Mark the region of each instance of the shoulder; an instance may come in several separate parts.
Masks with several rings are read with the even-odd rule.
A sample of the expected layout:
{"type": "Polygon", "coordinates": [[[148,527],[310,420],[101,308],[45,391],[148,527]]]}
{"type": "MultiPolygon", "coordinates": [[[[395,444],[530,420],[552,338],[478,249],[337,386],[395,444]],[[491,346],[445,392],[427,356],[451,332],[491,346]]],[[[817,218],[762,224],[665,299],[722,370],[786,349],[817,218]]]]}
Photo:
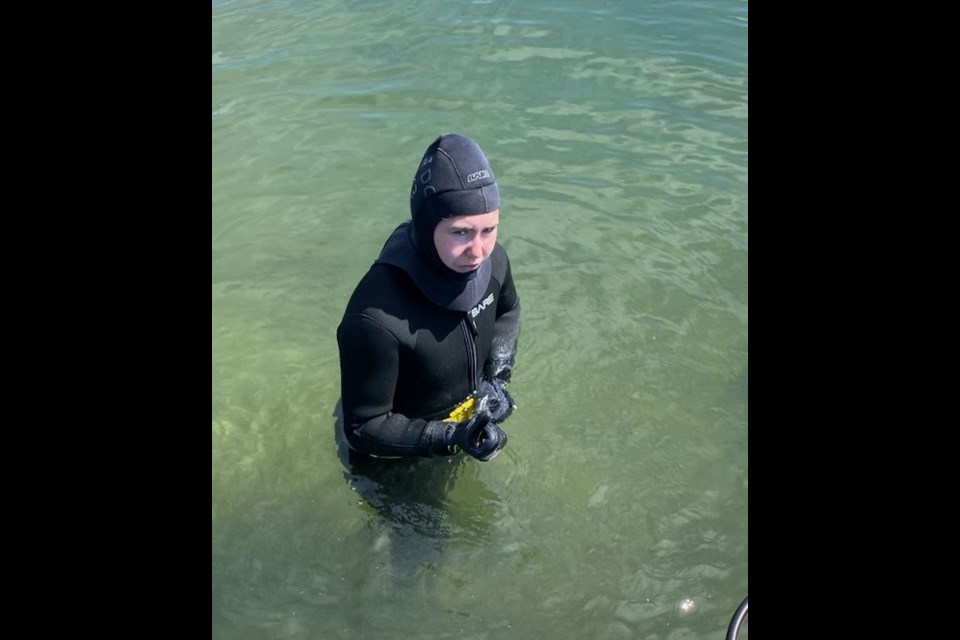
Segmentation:
{"type": "Polygon", "coordinates": [[[406,278],[404,272],[388,264],[380,263],[373,263],[358,284],[354,295],[371,288],[377,288],[387,285],[391,286],[401,284],[401,280],[406,278]]]}
{"type": "Polygon", "coordinates": [[[343,318],[342,324],[367,325],[374,324],[394,334],[412,317],[421,315],[424,308],[428,307],[424,298],[405,272],[398,268],[384,264],[374,264],[361,280],[354,291],[347,305],[343,318]]]}

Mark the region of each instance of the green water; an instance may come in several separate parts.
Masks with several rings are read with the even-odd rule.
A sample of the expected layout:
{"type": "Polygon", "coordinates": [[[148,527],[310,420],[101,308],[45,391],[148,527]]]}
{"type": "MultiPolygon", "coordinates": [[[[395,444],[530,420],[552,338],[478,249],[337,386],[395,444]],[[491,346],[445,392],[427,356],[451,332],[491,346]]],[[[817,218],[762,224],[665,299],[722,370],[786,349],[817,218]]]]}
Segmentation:
{"type": "Polygon", "coordinates": [[[747,3],[731,0],[708,2],[328,2],[238,0],[212,3],[212,631],[215,639],[280,638],[720,638],[748,589],[747,324],[747,3]],[[510,444],[495,461],[423,460],[349,474],[339,461],[331,427],[340,384],[335,332],[349,295],[395,225],[407,218],[409,180],[426,145],[442,132],[460,132],[479,140],[496,172],[503,199],[500,240],[510,253],[524,314],[512,391],[519,408],[507,423],[510,444]]]}

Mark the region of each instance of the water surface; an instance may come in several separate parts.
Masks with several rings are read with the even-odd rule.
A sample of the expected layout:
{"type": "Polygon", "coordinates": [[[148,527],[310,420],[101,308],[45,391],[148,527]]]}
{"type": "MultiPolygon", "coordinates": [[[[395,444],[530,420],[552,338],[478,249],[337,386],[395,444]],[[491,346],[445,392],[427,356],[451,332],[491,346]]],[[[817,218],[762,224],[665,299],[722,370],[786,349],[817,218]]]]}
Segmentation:
{"type": "Polygon", "coordinates": [[[704,2],[382,2],[232,0],[212,3],[212,629],[214,638],[720,638],[747,590],[747,3],[735,0],[704,2]],[[408,185],[425,146],[446,131],[464,133],[480,141],[497,175],[503,200],[500,239],[510,255],[524,311],[513,393],[520,407],[506,425],[510,444],[494,461],[427,459],[349,471],[340,462],[331,430],[340,381],[335,331],[350,293],[395,225],[408,217],[408,185]]]}

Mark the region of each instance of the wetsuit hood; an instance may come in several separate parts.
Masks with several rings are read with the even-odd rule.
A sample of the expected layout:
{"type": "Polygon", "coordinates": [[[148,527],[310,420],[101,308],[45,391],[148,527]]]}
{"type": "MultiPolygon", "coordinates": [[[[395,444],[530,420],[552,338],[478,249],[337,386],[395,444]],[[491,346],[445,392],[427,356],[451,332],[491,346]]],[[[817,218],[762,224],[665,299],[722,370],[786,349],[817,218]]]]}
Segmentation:
{"type": "MultiPolygon", "coordinates": [[[[425,151],[412,181],[410,200],[411,217],[413,222],[412,237],[416,248],[426,260],[441,271],[447,269],[438,255],[434,241],[434,230],[442,219],[458,216],[488,213],[500,208],[500,192],[491,166],[485,154],[474,140],[459,134],[446,134],[438,137],[425,151]]],[[[449,270],[451,274],[458,277],[463,275],[449,270]]]]}
{"type": "Polygon", "coordinates": [[[492,262],[489,258],[483,262],[479,268],[466,274],[458,274],[442,264],[438,265],[427,257],[416,242],[414,226],[410,220],[399,225],[388,239],[375,263],[392,265],[401,269],[407,273],[422,293],[434,304],[447,309],[464,312],[469,310],[478,303],[488,287],[492,272],[492,262]]]}

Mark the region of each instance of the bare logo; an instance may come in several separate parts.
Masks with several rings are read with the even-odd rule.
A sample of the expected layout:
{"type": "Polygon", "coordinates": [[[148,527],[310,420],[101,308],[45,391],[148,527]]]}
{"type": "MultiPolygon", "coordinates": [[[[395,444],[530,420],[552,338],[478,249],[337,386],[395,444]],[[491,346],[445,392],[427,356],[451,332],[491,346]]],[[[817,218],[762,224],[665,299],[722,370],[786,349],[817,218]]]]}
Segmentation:
{"type": "Polygon", "coordinates": [[[476,318],[479,313],[481,312],[494,301],[494,295],[492,292],[490,295],[469,311],[471,317],[476,318]]]}
{"type": "Polygon", "coordinates": [[[482,170],[469,174],[467,177],[467,183],[473,182],[477,180],[490,177],[490,172],[487,170],[482,170]]]}

